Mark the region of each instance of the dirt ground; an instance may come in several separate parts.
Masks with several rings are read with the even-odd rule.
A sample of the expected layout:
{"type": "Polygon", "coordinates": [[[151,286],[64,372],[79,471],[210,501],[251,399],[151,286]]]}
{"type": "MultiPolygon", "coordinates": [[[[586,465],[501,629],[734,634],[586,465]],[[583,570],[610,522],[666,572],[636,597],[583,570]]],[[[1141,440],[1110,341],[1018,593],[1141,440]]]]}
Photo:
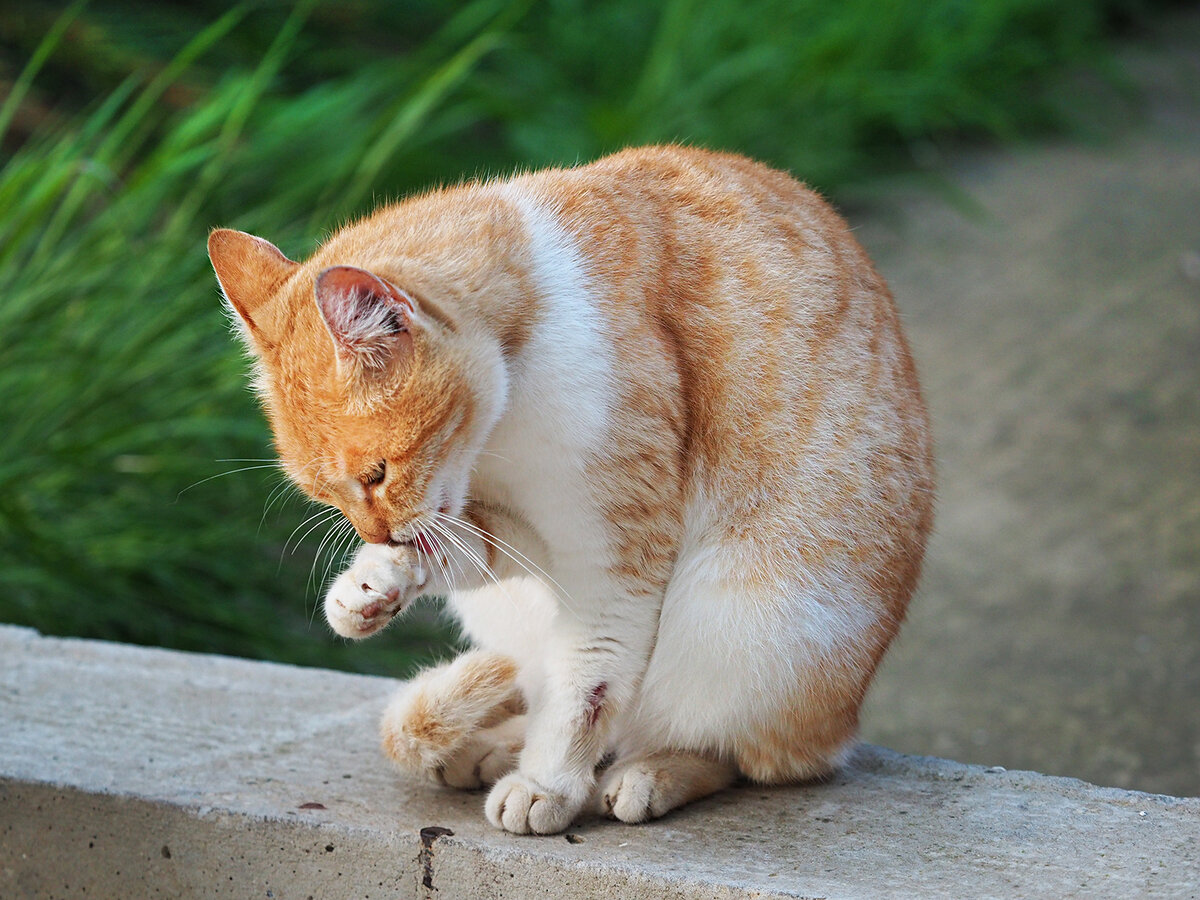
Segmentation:
{"type": "Polygon", "coordinates": [[[1103,139],[1064,141],[948,161],[937,170],[942,188],[900,186],[847,213],[893,289],[906,320],[934,421],[940,470],[938,521],[923,581],[905,629],[880,672],[864,718],[864,739],[906,751],[1079,777],[1094,783],[1182,795],[1200,795],[1200,15],[1186,12],[1156,38],[1128,48],[1123,68],[1141,92],[1142,104],[1103,139]]]}

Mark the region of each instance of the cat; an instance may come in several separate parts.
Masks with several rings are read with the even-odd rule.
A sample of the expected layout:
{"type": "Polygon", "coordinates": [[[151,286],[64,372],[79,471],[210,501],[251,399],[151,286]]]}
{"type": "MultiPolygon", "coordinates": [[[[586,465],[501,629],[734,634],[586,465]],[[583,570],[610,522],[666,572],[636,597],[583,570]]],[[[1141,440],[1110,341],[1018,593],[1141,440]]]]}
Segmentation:
{"type": "Polygon", "coordinates": [[[634,824],[746,779],[769,785],[819,778],[839,767],[853,747],[863,695],[914,591],[931,525],[934,487],[928,417],[891,295],[841,217],[792,177],[742,157],[677,146],[629,149],[587,165],[459,185],[392,204],[336,232],[304,263],[293,262],[263,238],[221,228],[209,236],[209,253],[221,288],[254,361],[255,379],[285,471],[312,499],[339,507],[365,543],[323,601],[332,630],[351,639],[375,634],[420,595],[444,595],[473,648],[402,687],[381,718],[383,750],[404,770],[456,788],[490,787],[484,810],[492,825],[516,833],[556,834],[591,810],[634,824]]]}

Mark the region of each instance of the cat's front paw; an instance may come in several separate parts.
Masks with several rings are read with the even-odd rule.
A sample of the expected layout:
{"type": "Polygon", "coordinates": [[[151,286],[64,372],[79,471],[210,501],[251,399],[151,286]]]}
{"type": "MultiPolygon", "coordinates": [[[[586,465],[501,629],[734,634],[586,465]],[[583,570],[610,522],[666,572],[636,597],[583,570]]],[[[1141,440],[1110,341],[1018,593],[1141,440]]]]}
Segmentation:
{"type": "Polygon", "coordinates": [[[549,791],[518,771],[506,776],[495,784],[488,796],[485,808],[487,818],[493,826],[513,833],[524,834],[532,833],[542,835],[559,833],[568,827],[580,811],[582,804],[573,802],[563,795],[549,791]]]}
{"type": "Polygon", "coordinates": [[[394,547],[378,544],[367,544],[359,551],[350,567],[335,580],[328,590],[324,603],[325,617],[334,631],[344,637],[359,639],[370,636],[384,627],[418,596],[427,579],[427,574],[420,564],[415,549],[409,545],[394,547]]]}

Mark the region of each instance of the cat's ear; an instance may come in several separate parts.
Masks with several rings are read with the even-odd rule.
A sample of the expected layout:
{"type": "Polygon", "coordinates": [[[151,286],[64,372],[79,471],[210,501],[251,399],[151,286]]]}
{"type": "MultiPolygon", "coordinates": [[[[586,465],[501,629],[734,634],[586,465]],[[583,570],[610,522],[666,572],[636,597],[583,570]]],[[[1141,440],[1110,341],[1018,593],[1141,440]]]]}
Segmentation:
{"type": "Polygon", "coordinates": [[[415,303],[409,295],[386,280],[364,269],[351,266],[336,266],[322,270],[315,282],[316,303],[336,347],[339,366],[355,377],[369,377],[386,371],[407,358],[412,348],[410,329],[415,303]]]}
{"type": "Polygon", "coordinates": [[[232,229],[216,229],[208,237],[208,253],[222,291],[232,310],[236,313],[249,346],[260,352],[273,346],[274,324],[266,307],[282,282],[292,274],[298,263],[288,259],[276,246],[261,238],[232,229]]]}

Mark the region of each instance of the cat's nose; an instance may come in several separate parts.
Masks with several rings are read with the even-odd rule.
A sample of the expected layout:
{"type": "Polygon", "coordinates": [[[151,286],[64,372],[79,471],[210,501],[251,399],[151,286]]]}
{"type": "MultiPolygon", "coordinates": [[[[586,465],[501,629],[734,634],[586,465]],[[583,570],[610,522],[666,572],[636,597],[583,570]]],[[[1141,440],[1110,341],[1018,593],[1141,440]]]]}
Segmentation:
{"type": "Polygon", "coordinates": [[[391,539],[390,531],[386,527],[380,526],[371,527],[356,524],[355,529],[364,542],[372,544],[380,544],[389,543],[391,539]]]}

